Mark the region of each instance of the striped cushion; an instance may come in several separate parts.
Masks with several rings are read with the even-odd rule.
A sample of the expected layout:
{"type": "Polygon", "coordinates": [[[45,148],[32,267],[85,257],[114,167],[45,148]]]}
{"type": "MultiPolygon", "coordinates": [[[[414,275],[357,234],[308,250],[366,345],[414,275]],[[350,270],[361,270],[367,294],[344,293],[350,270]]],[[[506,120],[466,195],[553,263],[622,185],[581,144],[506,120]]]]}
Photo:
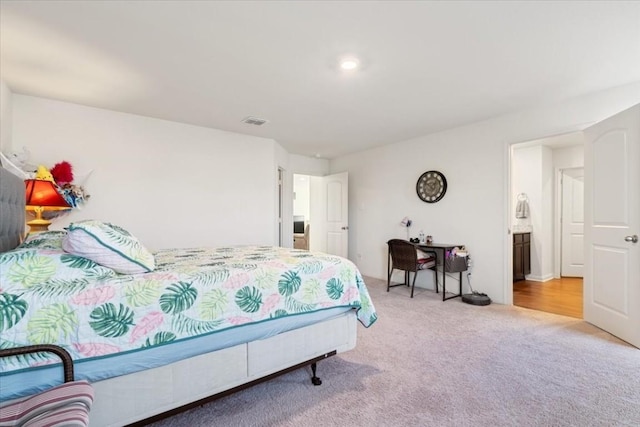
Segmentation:
{"type": "Polygon", "coordinates": [[[423,269],[427,269],[431,268],[435,266],[435,262],[436,260],[434,256],[428,256],[426,257],[420,258],[417,260],[418,264],[418,269],[422,270],[423,269]]]}
{"type": "Polygon", "coordinates": [[[0,406],[0,427],[27,426],[88,426],[88,413],[93,402],[93,389],[89,382],[83,380],[65,383],[35,395],[0,406]]]}
{"type": "Polygon", "coordinates": [[[88,426],[89,422],[88,408],[85,404],[76,402],[77,403],[72,403],[48,412],[26,422],[22,427],[84,427],[88,426]]]}

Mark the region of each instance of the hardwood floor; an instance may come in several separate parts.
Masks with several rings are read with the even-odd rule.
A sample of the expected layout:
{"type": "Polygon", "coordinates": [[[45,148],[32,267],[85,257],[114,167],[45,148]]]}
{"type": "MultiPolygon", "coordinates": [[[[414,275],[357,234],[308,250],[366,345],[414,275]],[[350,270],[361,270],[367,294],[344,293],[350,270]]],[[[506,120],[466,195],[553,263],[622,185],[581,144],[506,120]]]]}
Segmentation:
{"type": "Polygon", "coordinates": [[[559,314],[581,319],[583,318],[583,282],[582,278],[570,278],[566,277],[545,282],[519,281],[513,283],[513,299],[514,305],[531,309],[559,314]]]}

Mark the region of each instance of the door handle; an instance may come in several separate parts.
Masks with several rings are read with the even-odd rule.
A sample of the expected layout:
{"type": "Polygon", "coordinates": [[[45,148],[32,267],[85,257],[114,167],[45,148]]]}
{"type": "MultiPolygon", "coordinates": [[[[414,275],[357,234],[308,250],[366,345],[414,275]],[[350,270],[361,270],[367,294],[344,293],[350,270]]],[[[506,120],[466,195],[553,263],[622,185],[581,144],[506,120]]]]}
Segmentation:
{"type": "Polygon", "coordinates": [[[343,230],[348,230],[348,226],[344,226],[340,228],[343,230]]]}
{"type": "Polygon", "coordinates": [[[633,235],[631,236],[627,236],[623,239],[627,242],[637,243],[639,239],[637,235],[633,235]]]}

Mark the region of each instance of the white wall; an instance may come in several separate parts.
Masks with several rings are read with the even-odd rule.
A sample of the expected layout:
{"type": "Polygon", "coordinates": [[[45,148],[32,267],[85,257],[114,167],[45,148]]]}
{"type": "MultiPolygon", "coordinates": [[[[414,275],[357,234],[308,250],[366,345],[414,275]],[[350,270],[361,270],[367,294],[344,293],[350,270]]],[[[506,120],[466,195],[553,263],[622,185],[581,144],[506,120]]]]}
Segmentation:
{"type": "Polygon", "coordinates": [[[278,164],[286,162],[286,153],[272,140],[50,100],[13,94],[13,146],[16,150],[25,146],[31,151],[32,161],[50,167],[62,160],[70,161],[78,175],[93,171],[85,187],[91,198],[84,208],[54,222],[52,229],[64,227],[71,221],[89,218],[105,220],[122,226],[138,237],[151,249],[181,246],[214,246],[236,244],[277,244],[277,193],[276,181],[278,164]]]}
{"type": "Polygon", "coordinates": [[[554,257],[553,247],[554,229],[553,227],[554,191],[555,193],[552,148],[545,146],[542,147],[541,190],[542,203],[541,212],[541,226],[534,239],[538,239],[541,247],[540,260],[540,276],[534,278],[535,280],[546,281],[553,279],[554,257]]]}
{"type": "Polygon", "coordinates": [[[584,145],[576,145],[574,146],[555,148],[553,150],[553,164],[555,169],[561,169],[583,167],[584,165],[584,145]]]}
{"type": "Polygon", "coordinates": [[[289,165],[292,173],[316,176],[326,176],[329,172],[329,160],[320,158],[309,157],[300,155],[290,154],[289,157],[289,165]]]}
{"type": "Polygon", "coordinates": [[[3,80],[0,80],[0,151],[4,153],[8,153],[12,151],[12,92],[3,80]]]}
{"type": "MultiPolygon", "coordinates": [[[[640,101],[640,82],[569,100],[558,104],[506,116],[349,155],[333,160],[330,164],[332,172],[349,171],[350,257],[356,262],[364,275],[385,279],[387,260],[386,241],[393,237],[407,238],[399,222],[405,215],[414,220],[413,235],[421,229],[434,236],[436,242],[467,245],[473,260],[473,289],[485,292],[496,302],[511,303],[511,236],[507,234],[510,199],[508,189],[509,144],[533,140],[577,130],[632,106],[640,101]],[[433,169],[445,173],[449,188],[444,198],[436,204],[427,204],[420,201],[415,192],[416,179],[424,172],[433,169]]],[[[429,287],[429,274],[423,274],[425,285],[429,287]]]]}
{"type": "MultiPolygon", "coordinates": [[[[541,196],[541,191],[540,186],[542,162],[542,152],[540,146],[530,146],[522,147],[518,144],[513,147],[511,158],[511,190],[510,217],[513,231],[520,231],[529,229],[533,232],[534,218],[540,222],[541,196]],[[515,218],[516,209],[519,195],[526,195],[529,205],[530,215],[526,218],[515,218]]],[[[540,223],[538,223],[535,231],[539,231],[540,223]]]]}
{"type": "MultiPolygon", "coordinates": [[[[502,187],[501,162],[497,167],[493,159],[502,159],[503,144],[485,144],[481,136],[486,129],[456,129],[366,151],[337,159],[331,163],[332,170],[349,172],[349,257],[357,263],[364,275],[385,279],[387,268],[387,241],[392,238],[407,239],[406,230],[399,224],[406,215],[412,220],[411,235],[417,237],[420,230],[433,237],[435,242],[468,246],[471,252],[477,278],[472,284],[480,289],[488,290],[483,282],[490,283],[500,280],[502,272],[491,267],[491,259],[496,255],[485,252],[484,247],[501,247],[503,231],[500,220],[502,204],[500,191],[502,187]],[[419,176],[427,170],[438,170],[444,174],[448,183],[447,193],[442,200],[434,204],[423,203],[416,194],[416,182],[419,176]]],[[[419,286],[433,287],[432,273],[421,272],[417,282],[419,286]]],[[[448,279],[448,286],[452,287],[455,281],[448,279]]],[[[401,273],[394,280],[402,281],[401,273]]]]}

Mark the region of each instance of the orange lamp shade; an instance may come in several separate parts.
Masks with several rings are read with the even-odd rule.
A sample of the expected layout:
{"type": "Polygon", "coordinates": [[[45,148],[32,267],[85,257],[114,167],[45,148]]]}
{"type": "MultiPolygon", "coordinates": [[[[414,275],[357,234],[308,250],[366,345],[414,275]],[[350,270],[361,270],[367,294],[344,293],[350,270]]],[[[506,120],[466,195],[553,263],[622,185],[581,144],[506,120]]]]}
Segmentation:
{"type": "Polygon", "coordinates": [[[52,181],[30,179],[25,181],[26,189],[26,203],[27,207],[40,207],[69,208],[71,207],[58,191],[56,189],[52,181]]]}

